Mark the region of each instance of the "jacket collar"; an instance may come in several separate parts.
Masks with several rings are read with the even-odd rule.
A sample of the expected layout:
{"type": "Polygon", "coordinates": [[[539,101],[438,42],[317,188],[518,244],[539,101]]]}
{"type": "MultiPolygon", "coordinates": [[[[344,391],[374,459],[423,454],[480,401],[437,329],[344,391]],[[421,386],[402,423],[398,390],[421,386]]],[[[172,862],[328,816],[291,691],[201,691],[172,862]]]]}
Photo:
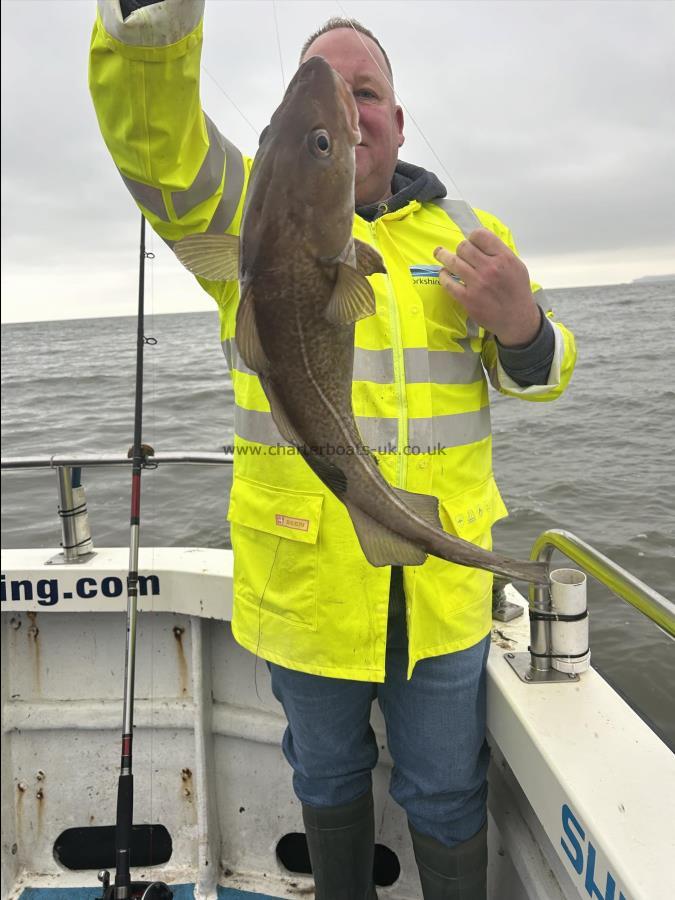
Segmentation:
{"type": "Polygon", "coordinates": [[[420,167],[398,160],[391,184],[392,196],[383,202],[357,207],[355,213],[368,221],[372,221],[384,214],[399,210],[414,200],[422,203],[446,196],[447,192],[445,187],[436,175],[420,167]]]}

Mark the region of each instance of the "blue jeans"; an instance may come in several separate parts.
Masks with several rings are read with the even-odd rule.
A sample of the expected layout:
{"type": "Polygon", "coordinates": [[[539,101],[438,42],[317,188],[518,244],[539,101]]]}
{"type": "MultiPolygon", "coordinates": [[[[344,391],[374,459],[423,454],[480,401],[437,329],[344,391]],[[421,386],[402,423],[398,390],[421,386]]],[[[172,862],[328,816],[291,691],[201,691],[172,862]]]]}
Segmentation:
{"type": "Polygon", "coordinates": [[[294,791],[302,803],[317,807],[336,806],[351,802],[371,790],[371,773],[379,757],[376,739],[370,724],[371,704],[376,697],[385,719],[388,745],[394,764],[390,786],[391,797],[403,807],[413,828],[451,847],[474,836],[485,825],[489,750],[485,737],[485,670],[490,642],[489,636],[469,649],[419,661],[409,682],[406,677],[408,664],[405,607],[401,570],[393,567],[390,595],[385,680],[383,684],[317,676],[269,664],[273,693],[285,709],[288,724],[281,747],[294,772],[294,791]]]}

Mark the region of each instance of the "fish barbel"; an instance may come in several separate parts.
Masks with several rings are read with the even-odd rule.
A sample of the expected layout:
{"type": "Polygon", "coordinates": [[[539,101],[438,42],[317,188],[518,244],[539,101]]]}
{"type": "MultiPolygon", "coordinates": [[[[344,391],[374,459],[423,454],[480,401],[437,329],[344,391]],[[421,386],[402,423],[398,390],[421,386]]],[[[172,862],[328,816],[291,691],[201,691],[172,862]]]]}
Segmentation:
{"type": "Polygon", "coordinates": [[[208,279],[240,280],[235,340],[240,357],[259,377],[278,430],[347,509],[366,559],[374,566],[423,564],[428,553],[461,565],[485,569],[502,576],[529,582],[548,583],[548,568],[545,564],[512,559],[479,547],[444,531],[439,519],[437,498],[392,487],[381,474],[376,459],[361,439],[352,409],[352,385],[355,321],[375,313],[375,295],[366,276],[386,272],[380,254],[370,245],[353,239],[355,149],[360,140],[357,106],[347,83],[319,56],[301,64],[262,138],[254,161],[244,209],[240,239],[233,235],[194,234],[177,242],[173,249],[189,270],[208,279]]]}

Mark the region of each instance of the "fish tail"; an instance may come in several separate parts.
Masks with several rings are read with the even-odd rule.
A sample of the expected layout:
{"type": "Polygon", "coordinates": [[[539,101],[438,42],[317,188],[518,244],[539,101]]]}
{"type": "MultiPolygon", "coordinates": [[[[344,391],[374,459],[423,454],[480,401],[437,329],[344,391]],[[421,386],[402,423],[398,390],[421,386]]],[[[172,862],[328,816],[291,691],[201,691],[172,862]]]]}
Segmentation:
{"type": "Polygon", "coordinates": [[[434,541],[434,546],[428,548],[433,554],[449,561],[462,565],[483,569],[508,579],[547,586],[550,582],[549,568],[548,563],[519,560],[486,550],[446,534],[444,534],[442,540],[434,541]]]}
{"type": "Polygon", "coordinates": [[[550,585],[550,572],[548,564],[540,562],[535,562],[519,560],[506,557],[498,557],[499,561],[493,566],[489,568],[494,574],[509,578],[516,581],[521,581],[533,584],[542,585],[550,585]]]}

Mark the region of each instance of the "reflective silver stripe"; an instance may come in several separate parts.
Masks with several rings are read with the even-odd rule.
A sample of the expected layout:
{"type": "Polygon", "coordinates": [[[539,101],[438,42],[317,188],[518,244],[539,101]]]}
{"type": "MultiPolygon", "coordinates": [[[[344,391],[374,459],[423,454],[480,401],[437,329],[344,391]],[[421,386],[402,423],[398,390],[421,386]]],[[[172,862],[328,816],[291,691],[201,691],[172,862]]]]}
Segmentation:
{"type": "Polygon", "coordinates": [[[225,161],[225,148],[217,129],[208,116],[204,114],[206,128],[209,146],[199,171],[188,189],[171,193],[173,204],[177,216],[181,218],[189,211],[214,195],[219,188],[223,175],[223,169],[225,161]]]}
{"type": "MultiPolygon", "coordinates": [[[[209,141],[209,149],[191,186],[187,190],[171,192],[171,197],[176,217],[181,218],[216,192],[223,177],[223,166],[225,166],[225,182],[222,195],[207,229],[208,233],[223,233],[229,227],[239,204],[244,183],[244,164],[242,155],[234,145],[220,134],[209,118],[205,115],[206,128],[209,141]]],[[[122,178],[135,200],[166,223],[170,220],[161,190],[130,178],[119,172],[122,178]]],[[[171,247],[173,242],[167,242],[171,247]]]]}
{"type": "Polygon", "coordinates": [[[240,201],[245,179],[244,161],[241,153],[229,140],[216,131],[217,137],[225,152],[225,181],[222,195],[211,221],[207,229],[207,233],[224,233],[232,222],[240,201]]]}
{"type": "MultiPolygon", "coordinates": [[[[470,412],[439,416],[435,416],[431,420],[433,427],[432,447],[450,448],[470,444],[489,437],[491,430],[490,410],[488,405],[479,410],[470,412]]],[[[414,432],[414,424],[417,420],[412,419],[411,424],[411,444],[421,444],[414,432]]]]}
{"type": "MultiPolygon", "coordinates": [[[[387,384],[393,382],[393,366],[391,350],[373,351],[355,348],[355,356],[353,376],[353,380],[368,381],[387,384]]],[[[257,374],[248,368],[238,352],[235,339],[222,340],[223,351],[230,366],[240,372],[251,375],[257,374]]]]}
{"type": "MultiPolygon", "coordinates": [[[[432,201],[438,206],[445,211],[461,231],[465,238],[475,229],[483,226],[474,211],[466,201],[459,199],[440,198],[432,201]]],[[[467,337],[479,337],[479,326],[471,318],[467,318],[467,337]]]]}
{"type": "Polygon", "coordinates": [[[471,351],[462,353],[444,350],[428,350],[424,348],[418,349],[405,349],[404,353],[406,376],[406,382],[411,384],[429,382],[435,384],[470,384],[480,380],[482,375],[480,355],[471,351]]]}
{"type": "MultiPolygon", "coordinates": [[[[451,384],[471,384],[482,379],[482,373],[480,355],[468,349],[465,353],[441,350],[428,350],[424,348],[409,348],[404,350],[406,382],[410,384],[418,383],[451,384]]],[[[367,381],[380,384],[393,384],[393,360],[391,350],[366,350],[362,348],[355,348],[355,355],[353,377],[353,381],[367,381]]],[[[249,375],[257,374],[248,368],[239,354],[234,339],[222,341],[222,348],[230,368],[249,375]]]]}
{"type": "Polygon", "coordinates": [[[435,420],[431,417],[424,418],[409,419],[408,426],[408,434],[409,452],[416,453],[430,453],[438,450],[440,442],[438,437],[435,438],[435,420]]]}
{"type": "Polygon", "coordinates": [[[398,437],[398,419],[390,418],[355,417],[358,429],[365,445],[374,450],[382,452],[393,452],[397,449],[398,437]]]}
{"type": "Polygon", "coordinates": [[[221,341],[221,346],[227,362],[229,370],[233,370],[233,355],[232,351],[234,343],[234,341],[226,340],[221,341]]]}
{"type": "Polygon", "coordinates": [[[288,442],[282,437],[275,424],[270,413],[246,409],[235,404],[234,425],[235,434],[245,440],[270,446],[289,446],[288,442]]]}
{"type": "Polygon", "coordinates": [[[432,201],[437,205],[444,210],[455,223],[466,237],[474,229],[482,227],[481,223],[476,214],[466,201],[458,199],[453,199],[443,198],[432,201]]]}
{"type": "Polygon", "coordinates": [[[121,177],[135,200],[163,221],[169,222],[169,217],[161,190],[130,178],[126,176],[120,171],[121,177]]]}
{"type": "MultiPolygon", "coordinates": [[[[491,434],[490,412],[487,406],[477,411],[432,417],[408,418],[408,450],[414,454],[421,453],[437,452],[441,449],[465,445],[484,439],[491,434]]],[[[356,417],[357,424],[365,444],[371,448],[392,452],[397,449],[398,419],[356,417]]]]}
{"type": "Polygon", "coordinates": [[[461,338],[454,341],[457,345],[463,348],[463,352],[471,353],[476,352],[472,349],[471,340],[467,338],[461,338]]]}
{"type": "Polygon", "coordinates": [[[471,317],[467,317],[466,322],[467,334],[467,338],[478,337],[480,332],[480,327],[471,317]]]}
{"type": "Polygon", "coordinates": [[[235,339],[230,339],[221,341],[221,345],[230,369],[234,369],[248,375],[257,375],[257,373],[247,367],[239,353],[235,339]]]}
{"type": "MultiPolygon", "coordinates": [[[[433,417],[413,418],[408,419],[409,449],[413,454],[437,452],[441,449],[467,445],[490,436],[490,412],[487,406],[478,411],[433,417]]],[[[236,434],[243,439],[269,446],[289,445],[281,436],[269,412],[251,410],[235,405],[234,425],[236,434]]],[[[398,418],[356,417],[356,422],[365,445],[380,452],[393,452],[397,450],[398,418]]]]}
{"type": "Polygon", "coordinates": [[[353,381],[368,381],[380,384],[388,384],[394,381],[392,349],[376,350],[370,350],[356,347],[354,353],[353,381]]]}

